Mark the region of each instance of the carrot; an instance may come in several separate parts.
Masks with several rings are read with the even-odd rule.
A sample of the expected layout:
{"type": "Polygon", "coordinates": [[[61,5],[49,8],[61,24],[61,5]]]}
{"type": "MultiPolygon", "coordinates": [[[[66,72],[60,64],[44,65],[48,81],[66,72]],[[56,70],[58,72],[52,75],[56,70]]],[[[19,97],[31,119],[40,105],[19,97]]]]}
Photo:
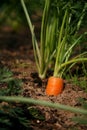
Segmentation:
{"type": "Polygon", "coordinates": [[[63,85],[64,83],[62,78],[54,77],[53,76],[49,78],[48,81],[46,89],[46,93],[49,97],[51,95],[56,96],[61,93],[63,89],[63,85]]]}

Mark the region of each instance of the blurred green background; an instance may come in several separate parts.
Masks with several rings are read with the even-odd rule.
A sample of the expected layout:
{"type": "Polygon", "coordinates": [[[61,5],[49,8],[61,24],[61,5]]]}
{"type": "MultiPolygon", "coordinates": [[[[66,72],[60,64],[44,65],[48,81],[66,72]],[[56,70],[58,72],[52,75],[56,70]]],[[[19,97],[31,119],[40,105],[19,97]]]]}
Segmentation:
{"type": "MultiPolygon", "coordinates": [[[[17,28],[21,26],[26,26],[27,22],[26,23],[26,18],[25,18],[23,10],[20,3],[20,0],[1,0],[0,3],[0,27],[5,26],[6,26],[6,25],[11,27],[15,30],[19,29],[17,28]]],[[[40,1],[36,0],[25,0],[26,5],[30,15],[33,17],[30,17],[34,20],[39,20],[42,14],[42,10],[44,5],[44,0],[38,0],[40,1]]]]}
{"type": "MultiPolygon", "coordinates": [[[[3,45],[13,48],[13,47],[17,47],[20,44],[26,44],[30,42],[32,44],[30,40],[31,40],[31,36],[27,22],[23,9],[21,5],[21,4],[20,0],[1,0],[0,3],[0,46],[2,47],[3,45]]],[[[27,7],[29,13],[32,21],[35,26],[35,31],[38,33],[36,34],[39,38],[40,29],[42,14],[43,9],[44,5],[44,0],[25,0],[25,3],[27,7]]]]}
{"type": "MultiPolygon", "coordinates": [[[[20,0],[0,0],[0,28],[2,25],[6,25],[14,27],[12,28],[16,30],[18,27],[18,26],[23,25],[21,26],[26,25],[27,21],[26,23],[26,18],[25,18],[23,10],[20,3],[20,0]]],[[[32,16],[32,15],[36,16],[35,15],[39,17],[41,17],[43,8],[44,6],[44,0],[25,0],[26,5],[30,15],[32,16]]],[[[81,5],[80,7],[86,2],[86,0],[79,0],[78,3],[79,3],[78,6],[81,5]]],[[[84,21],[85,23],[85,27],[87,23],[87,17],[85,17],[84,21]]],[[[33,20],[37,20],[37,17],[33,17],[33,20]]],[[[75,2],[76,4],[75,0],[73,0],[75,2]]],[[[79,9],[80,12],[80,8],[79,9]]],[[[62,0],[61,1],[62,3],[62,0]]]]}

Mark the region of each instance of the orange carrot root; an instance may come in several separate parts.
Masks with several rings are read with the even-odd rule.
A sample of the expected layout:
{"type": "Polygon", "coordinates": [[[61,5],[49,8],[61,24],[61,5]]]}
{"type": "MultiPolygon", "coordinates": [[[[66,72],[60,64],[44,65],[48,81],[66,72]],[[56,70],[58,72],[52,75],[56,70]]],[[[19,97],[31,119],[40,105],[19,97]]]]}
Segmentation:
{"type": "Polygon", "coordinates": [[[48,81],[46,89],[46,93],[49,97],[51,95],[56,96],[61,93],[63,89],[64,83],[62,78],[52,77],[51,76],[48,80],[48,81]]]}

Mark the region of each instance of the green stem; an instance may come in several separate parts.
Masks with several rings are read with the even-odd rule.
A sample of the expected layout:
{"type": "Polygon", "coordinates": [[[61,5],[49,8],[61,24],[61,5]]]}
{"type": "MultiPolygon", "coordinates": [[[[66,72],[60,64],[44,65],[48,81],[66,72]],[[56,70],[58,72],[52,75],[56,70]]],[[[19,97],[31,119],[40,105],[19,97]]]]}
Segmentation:
{"type": "Polygon", "coordinates": [[[9,78],[5,78],[0,80],[0,82],[8,82],[13,80],[15,78],[11,77],[9,78]]]}
{"type": "Polygon", "coordinates": [[[47,59],[44,58],[45,54],[44,55],[45,51],[45,47],[46,37],[46,30],[47,26],[48,14],[49,10],[50,0],[45,0],[45,5],[43,13],[42,21],[41,30],[41,44],[40,49],[41,47],[40,52],[41,56],[40,69],[40,75],[43,75],[43,73],[45,66],[45,60],[47,59]]]}
{"type": "Polygon", "coordinates": [[[27,19],[30,30],[32,35],[33,35],[33,26],[30,18],[28,12],[27,14],[27,10],[23,0],[21,0],[21,4],[23,8],[25,15],[27,19]]]}
{"type": "Polygon", "coordinates": [[[33,45],[34,55],[37,67],[39,73],[40,69],[40,63],[41,59],[40,61],[41,57],[38,45],[36,37],[34,31],[34,26],[33,26],[29,15],[27,9],[25,5],[24,0],[20,0],[21,2],[21,4],[23,8],[25,14],[28,24],[29,27],[32,35],[32,41],[33,45]]]}
{"type": "Polygon", "coordinates": [[[82,11],[82,14],[77,24],[77,32],[79,30],[83,19],[84,18],[87,7],[87,3],[86,2],[82,11]]]}
{"type": "Polygon", "coordinates": [[[61,64],[60,69],[70,64],[79,62],[84,61],[86,61],[87,63],[87,58],[79,58],[77,59],[73,59],[64,63],[61,64]]]}
{"type": "Polygon", "coordinates": [[[56,60],[54,70],[54,74],[52,74],[56,77],[58,75],[57,68],[58,68],[60,63],[59,62],[60,56],[59,58],[60,54],[61,53],[62,53],[61,47],[62,37],[64,30],[64,26],[67,15],[67,9],[65,12],[65,15],[64,15],[61,27],[60,32],[58,43],[57,48],[56,60]]]}
{"type": "Polygon", "coordinates": [[[67,105],[63,105],[58,103],[54,103],[46,101],[39,100],[37,99],[38,100],[35,99],[23,97],[9,96],[0,96],[0,101],[13,102],[17,102],[29,104],[31,103],[32,104],[40,105],[48,107],[51,107],[57,109],[64,110],[76,113],[78,113],[86,115],[87,114],[87,110],[80,108],[82,109],[73,107],[67,105]]]}

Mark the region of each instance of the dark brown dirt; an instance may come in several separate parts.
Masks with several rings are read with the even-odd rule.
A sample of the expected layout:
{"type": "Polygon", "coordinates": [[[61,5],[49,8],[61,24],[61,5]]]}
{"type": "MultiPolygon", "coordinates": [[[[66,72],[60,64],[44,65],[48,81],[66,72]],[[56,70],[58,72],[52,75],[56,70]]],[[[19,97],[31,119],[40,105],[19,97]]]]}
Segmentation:
{"type": "MultiPolygon", "coordinates": [[[[9,67],[13,72],[15,77],[19,77],[18,78],[23,80],[23,96],[32,98],[37,99],[49,101],[56,103],[60,103],[76,107],[80,107],[81,105],[78,100],[79,98],[83,98],[87,100],[87,93],[85,92],[78,86],[73,85],[71,82],[65,81],[65,87],[62,93],[59,95],[55,97],[53,96],[48,96],[45,94],[45,90],[47,81],[47,79],[43,80],[43,81],[38,77],[34,59],[31,41],[31,36],[28,31],[27,29],[23,29],[22,32],[15,34],[11,29],[10,34],[7,27],[3,32],[1,29],[0,38],[0,60],[3,65],[9,67]]],[[[45,120],[43,121],[36,119],[38,120],[32,120],[31,125],[31,126],[33,129],[34,130],[68,130],[86,130],[87,128],[87,126],[81,125],[78,124],[72,121],[71,122],[71,118],[78,115],[79,114],[72,113],[68,111],[58,110],[51,108],[40,106],[31,106],[40,110],[43,115],[45,116],[45,120]]]]}

